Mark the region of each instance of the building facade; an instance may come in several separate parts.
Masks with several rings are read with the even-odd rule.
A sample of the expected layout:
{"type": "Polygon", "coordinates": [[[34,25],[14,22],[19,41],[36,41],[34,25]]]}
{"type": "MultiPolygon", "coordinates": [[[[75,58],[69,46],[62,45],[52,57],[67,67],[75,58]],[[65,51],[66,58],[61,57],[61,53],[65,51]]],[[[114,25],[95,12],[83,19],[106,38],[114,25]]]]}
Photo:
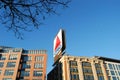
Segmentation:
{"type": "Polygon", "coordinates": [[[19,48],[5,47],[1,46],[0,49],[0,80],[46,80],[46,63],[47,57],[46,50],[25,50],[21,48],[19,48]]]}
{"type": "Polygon", "coordinates": [[[84,57],[70,56],[64,55],[56,64],[53,69],[49,72],[47,76],[47,80],[120,80],[120,60],[118,60],[109,58],[94,56],[96,57],[84,57]]]}

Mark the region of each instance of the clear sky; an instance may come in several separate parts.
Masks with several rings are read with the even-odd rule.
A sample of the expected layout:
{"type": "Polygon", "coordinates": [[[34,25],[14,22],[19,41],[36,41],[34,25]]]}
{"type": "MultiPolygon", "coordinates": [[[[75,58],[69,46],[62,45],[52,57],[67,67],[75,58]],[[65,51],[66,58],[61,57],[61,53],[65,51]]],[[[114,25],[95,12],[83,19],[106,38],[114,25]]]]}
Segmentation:
{"type": "Polygon", "coordinates": [[[45,22],[44,20],[44,25],[41,25],[39,30],[36,30],[32,32],[25,32],[24,35],[24,40],[20,40],[14,37],[14,35],[11,31],[7,32],[3,27],[5,27],[0,24],[1,25],[0,30],[0,45],[27,49],[43,49],[47,50],[48,58],[47,69],[47,73],[52,69],[53,59],[53,42],[54,38],[58,32],[60,28],[64,29],[66,33],[66,52],[71,55],[76,56],[86,56],[90,57],[95,56],[103,56],[113,58],[120,59],[120,0],[73,0],[69,5],[69,7],[65,9],[59,10],[57,11],[61,14],[59,16],[55,15],[52,15],[46,18],[45,22]]]}

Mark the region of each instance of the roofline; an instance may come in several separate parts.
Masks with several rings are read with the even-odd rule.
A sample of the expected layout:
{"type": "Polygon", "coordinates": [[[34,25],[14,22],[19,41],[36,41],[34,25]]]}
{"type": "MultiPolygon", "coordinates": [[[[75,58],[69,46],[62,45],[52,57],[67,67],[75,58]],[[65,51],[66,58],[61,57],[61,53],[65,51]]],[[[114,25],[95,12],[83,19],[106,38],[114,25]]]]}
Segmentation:
{"type": "Polygon", "coordinates": [[[111,58],[99,56],[94,56],[99,58],[97,59],[105,60],[103,61],[108,61],[120,63],[120,60],[111,58]]]}

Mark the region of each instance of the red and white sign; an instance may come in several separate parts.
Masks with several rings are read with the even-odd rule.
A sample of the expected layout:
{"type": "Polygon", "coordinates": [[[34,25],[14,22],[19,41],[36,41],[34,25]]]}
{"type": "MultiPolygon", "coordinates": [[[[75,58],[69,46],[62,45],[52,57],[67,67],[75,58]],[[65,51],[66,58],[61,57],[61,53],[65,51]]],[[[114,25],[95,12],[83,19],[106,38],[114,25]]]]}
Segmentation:
{"type": "Polygon", "coordinates": [[[62,36],[62,30],[61,28],[54,40],[54,44],[53,49],[54,56],[60,51],[63,45],[62,42],[63,44],[62,39],[63,41],[62,36]]]}

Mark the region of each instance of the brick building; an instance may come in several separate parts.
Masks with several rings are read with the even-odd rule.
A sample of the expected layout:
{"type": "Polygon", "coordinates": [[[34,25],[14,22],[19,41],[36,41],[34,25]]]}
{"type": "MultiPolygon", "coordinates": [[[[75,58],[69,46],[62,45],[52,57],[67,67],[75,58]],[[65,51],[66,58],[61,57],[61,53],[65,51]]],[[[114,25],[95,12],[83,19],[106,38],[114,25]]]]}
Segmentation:
{"type": "Polygon", "coordinates": [[[22,48],[16,48],[8,47],[0,46],[0,80],[45,80],[46,78],[46,69],[47,57],[46,50],[26,50],[22,48]]]}

